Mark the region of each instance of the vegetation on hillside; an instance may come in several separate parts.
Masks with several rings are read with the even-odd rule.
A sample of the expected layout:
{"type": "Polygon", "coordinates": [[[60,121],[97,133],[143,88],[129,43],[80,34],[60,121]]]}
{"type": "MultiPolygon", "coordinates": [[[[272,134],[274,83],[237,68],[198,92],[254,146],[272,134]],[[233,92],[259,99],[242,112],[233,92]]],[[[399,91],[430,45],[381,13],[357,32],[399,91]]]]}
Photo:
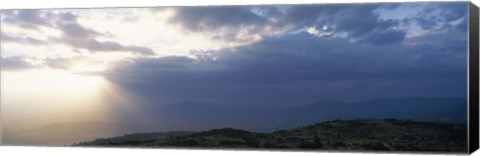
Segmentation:
{"type": "Polygon", "coordinates": [[[269,133],[259,133],[229,128],[215,129],[207,131],[197,132],[173,132],[130,134],[118,137],[98,139],[90,142],[85,142],[74,145],[77,146],[105,146],[148,147],[159,147],[232,148],[238,148],[247,149],[251,148],[262,149],[291,149],[314,150],[358,150],[395,151],[418,151],[441,152],[467,152],[467,134],[466,125],[428,122],[420,122],[407,120],[387,119],[382,120],[338,120],[328,121],[307,126],[288,130],[282,130],[269,133]]]}

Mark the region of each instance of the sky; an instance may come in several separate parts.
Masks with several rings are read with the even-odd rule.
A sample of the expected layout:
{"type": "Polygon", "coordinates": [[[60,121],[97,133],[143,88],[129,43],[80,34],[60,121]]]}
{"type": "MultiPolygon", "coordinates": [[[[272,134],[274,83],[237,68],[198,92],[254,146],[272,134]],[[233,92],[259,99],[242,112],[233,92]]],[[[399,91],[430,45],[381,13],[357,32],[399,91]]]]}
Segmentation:
{"type": "Polygon", "coordinates": [[[358,4],[228,6],[124,8],[62,9],[30,10],[1,10],[1,77],[2,117],[11,119],[3,124],[19,126],[19,122],[33,124],[103,119],[110,122],[117,113],[138,114],[146,112],[141,106],[166,105],[187,101],[195,101],[236,106],[294,106],[310,104],[320,100],[355,102],[379,98],[425,97],[467,97],[467,44],[468,2],[441,2],[437,3],[380,3],[358,4]]]}

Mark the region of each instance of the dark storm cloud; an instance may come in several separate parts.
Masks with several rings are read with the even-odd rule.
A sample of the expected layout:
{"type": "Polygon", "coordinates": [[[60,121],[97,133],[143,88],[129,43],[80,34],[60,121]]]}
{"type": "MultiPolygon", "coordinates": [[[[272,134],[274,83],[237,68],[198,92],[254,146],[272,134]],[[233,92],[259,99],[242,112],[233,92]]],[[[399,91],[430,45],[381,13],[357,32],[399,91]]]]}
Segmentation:
{"type": "Polygon", "coordinates": [[[466,46],[466,42],[459,42],[455,44],[439,45],[422,44],[418,46],[408,47],[398,43],[382,46],[351,42],[346,39],[329,39],[319,38],[306,33],[301,33],[268,38],[258,43],[240,48],[194,53],[207,55],[201,55],[200,59],[192,59],[185,57],[172,57],[152,59],[137,59],[129,61],[107,75],[107,79],[135,93],[155,100],[148,102],[156,104],[192,100],[222,103],[251,104],[304,104],[321,99],[352,100],[359,100],[379,97],[440,96],[463,96],[465,92],[466,67],[465,62],[465,51],[452,51],[447,49],[456,49],[456,46],[466,46]]]}
{"type": "MultiPolygon", "coordinates": [[[[276,38],[271,38],[257,44],[230,52],[224,52],[218,55],[217,62],[222,62],[227,65],[234,66],[242,70],[251,71],[258,71],[260,74],[247,74],[250,75],[263,75],[260,73],[276,72],[288,74],[298,72],[313,77],[303,76],[285,76],[285,79],[290,79],[299,80],[312,78],[316,80],[321,79],[334,79],[334,80],[356,78],[355,75],[363,75],[359,78],[366,77],[371,74],[370,78],[374,78],[403,75],[406,76],[415,76],[422,75],[422,71],[427,69],[432,72],[438,70],[438,74],[444,73],[443,69],[450,68],[447,60],[453,60],[459,55],[466,55],[459,51],[452,52],[445,50],[459,46],[466,47],[466,41],[448,45],[422,46],[409,48],[399,44],[381,47],[373,45],[366,45],[359,43],[351,43],[345,39],[330,40],[326,39],[319,39],[307,34],[299,34],[276,38]],[[425,60],[417,61],[417,57],[431,52],[434,56],[433,62],[425,60]],[[430,66],[435,66],[440,68],[438,69],[428,69],[427,64],[423,65],[413,65],[426,62],[430,66]],[[434,62],[438,59],[443,62],[434,62]]],[[[458,62],[454,67],[465,65],[458,62]]],[[[262,81],[274,81],[267,78],[262,81]]],[[[277,77],[277,80],[283,77],[277,77]]]]}
{"type": "MultiPolygon", "coordinates": [[[[45,11],[33,10],[16,10],[14,11],[2,11],[2,13],[5,17],[4,22],[24,28],[38,29],[39,26],[44,26],[59,30],[63,33],[60,38],[53,37],[49,37],[49,40],[55,42],[68,45],[80,49],[85,49],[94,52],[116,52],[120,51],[131,52],[146,55],[150,55],[154,54],[153,50],[147,47],[132,45],[123,45],[114,41],[98,41],[96,37],[108,36],[107,32],[99,32],[81,25],[77,21],[77,15],[68,12],[62,13],[57,13],[57,14],[45,11]]],[[[34,44],[39,43],[31,39],[27,38],[23,38],[6,36],[7,40],[14,42],[10,39],[16,39],[25,43],[32,43],[34,44]]],[[[4,34],[2,32],[2,39],[4,34]]]]}
{"type": "MultiPolygon", "coordinates": [[[[395,28],[400,22],[395,20],[380,20],[374,10],[380,6],[372,5],[356,6],[340,5],[331,7],[311,6],[295,6],[282,11],[270,13],[256,10],[262,17],[272,14],[277,18],[283,17],[281,24],[296,23],[298,29],[308,26],[314,26],[319,30],[325,24],[336,32],[349,32],[348,38],[320,38],[304,32],[271,37],[267,36],[260,42],[246,46],[215,51],[191,51],[197,59],[192,59],[185,57],[129,60],[129,63],[107,74],[108,79],[139,95],[155,99],[144,102],[152,104],[165,104],[181,101],[204,101],[225,104],[282,104],[286,105],[305,104],[321,99],[330,99],[344,101],[355,101],[381,97],[449,96],[466,96],[466,33],[451,28],[445,33],[429,34],[405,40],[405,32],[395,28]],[[359,42],[351,42],[352,37],[359,42]],[[407,43],[398,42],[403,40],[407,43]]],[[[397,6],[389,5],[390,10],[397,6]]]]}
{"type": "Polygon", "coordinates": [[[374,32],[370,34],[363,39],[365,42],[377,45],[383,45],[393,43],[400,41],[404,39],[406,33],[402,31],[392,30],[387,30],[379,32],[374,32]]]}

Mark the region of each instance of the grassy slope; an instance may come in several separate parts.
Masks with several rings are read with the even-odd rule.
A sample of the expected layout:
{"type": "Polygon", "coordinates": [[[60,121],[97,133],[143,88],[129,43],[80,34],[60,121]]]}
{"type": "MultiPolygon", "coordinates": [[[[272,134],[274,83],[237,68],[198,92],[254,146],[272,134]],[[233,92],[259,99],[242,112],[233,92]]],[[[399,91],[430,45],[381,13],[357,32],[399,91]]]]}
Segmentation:
{"type": "Polygon", "coordinates": [[[93,141],[76,144],[76,146],[117,146],[140,147],[197,147],[220,148],[262,148],[267,149],[271,148],[286,149],[317,149],[327,150],[331,149],[344,150],[370,150],[393,151],[420,151],[443,152],[466,152],[467,142],[466,125],[461,125],[427,122],[420,122],[390,119],[383,120],[337,120],[324,122],[289,130],[283,130],[270,133],[257,133],[234,129],[229,128],[217,129],[199,132],[175,132],[153,133],[134,134],[111,138],[98,139],[93,141]]]}

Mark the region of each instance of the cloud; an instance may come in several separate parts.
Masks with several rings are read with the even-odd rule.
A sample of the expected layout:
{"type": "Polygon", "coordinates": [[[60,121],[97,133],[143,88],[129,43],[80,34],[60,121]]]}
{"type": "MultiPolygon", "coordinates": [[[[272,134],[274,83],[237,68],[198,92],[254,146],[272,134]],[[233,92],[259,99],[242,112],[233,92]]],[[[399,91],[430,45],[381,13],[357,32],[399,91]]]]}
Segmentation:
{"type": "Polygon", "coordinates": [[[46,11],[34,10],[6,10],[2,10],[2,16],[5,17],[2,21],[3,22],[10,24],[16,25],[23,28],[30,29],[36,29],[40,26],[42,26],[51,27],[52,25],[51,20],[47,20],[53,15],[46,11]]]}
{"type": "MultiPolygon", "coordinates": [[[[137,53],[143,55],[150,55],[155,54],[153,50],[147,47],[132,45],[126,45],[113,41],[98,41],[98,37],[108,37],[109,35],[105,33],[96,31],[86,27],[77,22],[78,15],[69,12],[53,13],[48,11],[32,10],[17,10],[13,11],[6,11],[1,13],[6,17],[2,20],[6,23],[18,26],[23,28],[36,29],[40,26],[44,26],[59,30],[63,33],[60,38],[54,37],[49,37],[49,41],[52,41],[56,43],[64,44],[74,47],[72,48],[85,49],[94,52],[128,52],[137,53]]],[[[26,43],[38,44],[38,42],[30,38],[23,38],[10,36],[6,36],[8,41],[12,42],[19,41],[26,43]]],[[[2,37],[5,35],[3,32],[2,37]]]]}
{"type": "Polygon", "coordinates": [[[142,67],[148,68],[165,69],[178,69],[187,68],[187,65],[191,65],[194,61],[194,59],[186,57],[178,56],[166,56],[168,57],[152,58],[147,58],[133,59],[132,61],[140,64],[136,64],[142,67]]]}
{"type": "Polygon", "coordinates": [[[113,41],[104,41],[102,42],[95,39],[96,37],[105,36],[104,34],[91,29],[86,28],[82,26],[76,21],[77,17],[73,14],[65,13],[60,16],[63,20],[57,21],[57,28],[61,30],[63,33],[62,37],[58,39],[51,39],[57,42],[66,44],[76,48],[82,49],[86,49],[93,52],[108,52],[115,51],[113,52],[124,51],[138,53],[144,55],[150,55],[154,54],[153,50],[149,48],[140,46],[127,45],[123,45],[117,42],[113,41]]]}
{"type": "MultiPolygon", "coordinates": [[[[367,4],[357,5],[344,4],[340,5],[304,6],[292,7],[285,13],[288,15],[285,22],[300,23],[297,27],[299,28],[306,27],[315,27],[318,31],[320,27],[329,33],[336,34],[344,33],[348,37],[362,42],[376,44],[388,44],[402,41],[404,37],[402,30],[393,30],[394,27],[398,26],[399,22],[395,20],[387,19],[389,20],[381,19],[380,20],[379,15],[376,11],[380,8],[387,7],[387,6],[379,4],[367,4]],[[389,42],[378,42],[377,38],[389,38],[389,42]],[[300,17],[313,16],[309,18],[295,18],[296,16],[300,17]]],[[[327,35],[331,37],[335,37],[335,35],[327,35]]],[[[398,7],[394,5],[389,6],[390,7],[398,7]]]]}
{"type": "Polygon", "coordinates": [[[386,30],[384,31],[371,33],[362,40],[365,42],[377,45],[382,45],[394,43],[403,40],[406,34],[406,33],[402,31],[392,30],[386,30]]]}
{"type": "Polygon", "coordinates": [[[41,45],[46,44],[45,41],[37,39],[30,37],[28,37],[12,36],[2,32],[0,35],[1,37],[1,42],[7,43],[5,42],[10,42],[22,44],[33,45],[41,45]]]}
{"type": "Polygon", "coordinates": [[[43,59],[42,58],[43,64],[43,66],[56,69],[62,69],[66,70],[70,69],[77,63],[96,64],[100,64],[100,62],[89,58],[88,57],[76,56],[77,57],[59,58],[60,57],[54,58],[50,57],[43,59]]]}
{"type": "Polygon", "coordinates": [[[64,58],[58,57],[53,57],[41,58],[43,59],[38,58],[23,56],[13,56],[9,57],[6,57],[1,59],[2,70],[17,70],[36,69],[47,68],[68,70],[73,68],[77,63],[92,64],[90,65],[102,64],[100,61],[96,60],[86,57],[79,56],[73,57],[68,57],[64,58]],[[34,62],[36,63],[31,63],[34,62]]]}
{"type": "Polygon", "coordinates": [[[174,16],[169,19],[170,24],[178,25],[188,32],[200,33],[209,37],[212,39],[237,43],[250,43],[259,40],[260,35],[267,33],[276,33],[275,30],[268,30],[269,19],[253,12],[251,7],[237,6],[205,6],[203,7],[178,7],[174,8],[174,16]]]}
{"type": "Polygon", "coordinates": [[[452,2],[450,3],[420,3],[423,5],[419,5],[416,3],[407,3],[402,5],[401,9],[386,11],[386,14],[388,14],[399,20],[401,26],[407,33],[407,38],[412,38],[419,37],[427,35],[433,35],[441,33],[448,33],[454,31],[460,31],[463,33],[467,32],[467,26],[468,2],[452,2]],[[409,16],[398,16],[403,12],[407,12],[409,16]]]}
{"type": "Polygon", "coordinates": [[[183,27],[189,29],[193,31],[213,30],[218,29],[224,27],[233,27],[240,28],[245,26],[256,25],[261,25],[265,23],[266,19],[251,12],[247,7],[235,6],[209,6],[207,7],[181,7],[175,8],[175,16],[171,20],[172,23],[178,23],[183,27]]]}
{"type": "Polygon", "coordinates": [[[162,104],[181,101],[203,101],[219,103],[246,104],[290,104],[307,103],[324,98],[342,100],[348,99],[353,101],[364,100],[371,98],[396,96],[400,97],[419,96],[461,96],[465,94],[466,64],[462,59],[466,54],[464,50],[451,51],[451,46],[466,45],[466,41],[455,43],[459,45],[437,45],[425,44],[413,46],[406,46],[400,43],[396,43],[380,46],[373,44],[353,43],[344,38],[330,39],[317,37],[307,33],[300,33],[267,38],[257,43],[242,47],[195,53],[202,56],[195,59],[185,57],[143,58],[128,61],[128,63],[121,63],[120,67],[106,74],[107,79],[123,88],[148,99],[156,99],[146,103],[155,104],[162,104]]]}
{"type": "Polygon", "coordinates": [[[102,34],[91,29],[88,29],[75,22],[70,22],[66,23],[62,22],[58,22],[57,25],[57,27],[64,33],[62,34],[69,37],[82,38],[94,38],[97,36],[102,35],[102,34]]]}
{"type": "MultiPolygon", "coordinates": [[[[399,23],[398,21],[389,19],[380,19],[378,14],[375,11],[385,5],[377,4],[365,4],[361,5],[341,4],[333,5],[288,5],[272,7],[255,6],[249,7],[240,6],[218,7],[179,7],[176,12],[171,21],[173,23],[178,23],[189,30],[196,32],[208,32],[214,34],[221,34],[223,29],[229,29],[228,34],[232,31],[241,32],[242,28],[251,30],[246,32],[250,35],[260,35],[264,37],[277,35],[286,31],[293,32],[311,27],[320,28],[327,28],[329,32],[334,34],[339,33],[347,34],[348,36],[367,43],[374,41],[376,45],[380,43],[369,37],[380,38],[385,38],[391,35],[396,35],[387,42],[380,42],[386,44],[402,41],[404,34],[399,30],[393,30],[399,23]]],[[[333,37],[339,35],[327,35],[327,37],[333,37]]],[[[395,6],[388,6],[390,8],[395,6]]]]}
{"type": "MultiPolygon", "coordinates": [[[[419,13],[407,17],[395,18],[381,18],[380,13],[395,9],[400,5],[364,4],[360,5],[342,4],[331,5],[289,5],[273,6],[178,7],[169,22],[180,26],[191,33],[199,33],[216,39],[234,42],[249,40],[251,36],[261,36],[259,40],[234,47],[220,47],[216,50],[206,49],[192,49],[189,56],[148,56],[131,58],[114,63],[114,67],[104,73],[104,77],[121,88],[142,97],[138,103],[161,104],[183,101],[199,101],[238,104],[303,104],[323,99],[341,100],[346,99],[354,101],[380,97],[438,96],[465,96],[467,34],[459,28],[466,17],[460,14],[450,13],[444,13],[435,6],[436,13],[428,11],[428,7],[420,7],[419,13]],[[420,16],[441,18],[441,29],[431,25],[431,21],[421,21],[420,16]],[[416,23],[426,33],[407,38],[405,37],[416,23]]],[[[60,37],[48,39],[52,42],[68,45],[75,49],[84,49],[93,52],[105,52],[126,51],[145,55],[154,54],[153,50],[146,47],[131,45],[125,45],[109,40],[98,40],[109,35],[84,26],[77,22],[77,15],[69,13],[50,14],[54,17],[50,25],[46,25],[61,31],[60,37]]],[[[49,58],[45,60],[45,65],[55,68],[65,68],[73,60],[49,58]]],[[[25,40],[20,36],[15,36],[8,39],[25,40]]]]}
{"type": "Polygon", "coordinates": [[[33,68],[34,66],[26,61],[25,60],[22,56],[15,56],[13,57],[1,58],[0,65],[1,63],[1,69],[4,70],[10,71],[11,70],[24,70],[33,68]]]}
{"type": "Polygon", "coordinates": [[[468,11],[468,3],[464,2],[453,2],[451,3],[439,3],[430,5],[420,12],[415,18],[415,19],[420,26],[425,29],[438,29],[453,28],[458,27],[458,29],[466,29],[464,25],[456,25],[451,22],[467,17],[468,11]]]}
{"type": "Polygon", "coordinates": [[[122,51],[133,52],[144,55],[151,55],[155,52],[151,49],[146,47],[136,46],[129,45],[129,46],[122,45],[116,42],[112,41],[107,41],[101,42],[94,39],[87,39],[67,36],[63,36],[60,38],[52,38],[49,40],[53,41],[71,46],[73,48],[84,49],[88,50],[92,52],[120,52],[122,51]]]}

